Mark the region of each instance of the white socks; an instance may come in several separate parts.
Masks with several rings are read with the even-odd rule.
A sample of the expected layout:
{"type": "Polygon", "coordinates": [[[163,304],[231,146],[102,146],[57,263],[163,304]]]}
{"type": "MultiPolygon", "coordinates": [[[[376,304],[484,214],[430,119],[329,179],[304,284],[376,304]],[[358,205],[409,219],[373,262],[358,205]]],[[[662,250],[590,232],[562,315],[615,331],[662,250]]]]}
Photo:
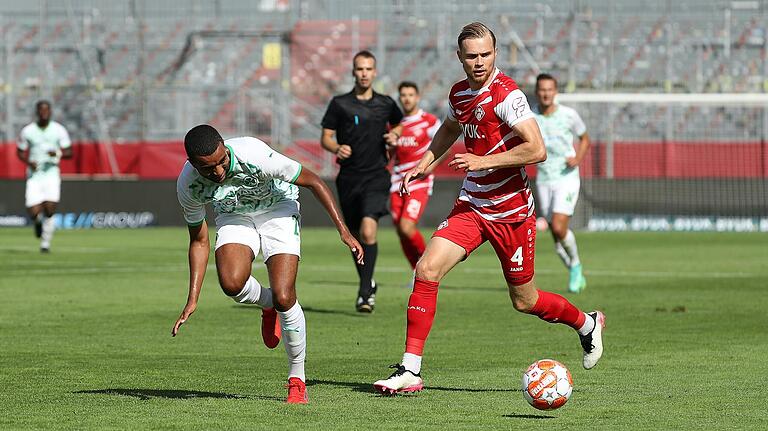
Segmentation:
{"type": "Polygon", "coordinates": [[[588,334],[594,329],[596,324],[595,320],[591,316],[584,312],[585,316],[585,321],[583,325],[577,330],[578,333],[583,336],[588,334]]]}
{"type": "Polygon", "coordinates": [[[555,251],[562,261],[567,268],[570,268],[571,264],[571,259],[570,257],[563,246],[559,241],[555,241],[555,251]]]}
{"type": "Polygon", "coordinates": [[[404,353],[401,365],[407,370],[415,374],[419,374],[421,367],[422,357],[411,353],[404,353]]]}
{"type": "Polygon", "coordinates": [[[571,230],[569,229],[564,239],[558,243],[563,249],[567,254],[569,258],[569,262],[567,265],[569,268],[580,264],[580,260],[578,254],[578,250],[575,238],[575,236],[571,230]]]}
{"type": "Polygon", "coordinates": [[[43,216],[42,219],[41,249],[49,249],[51,244],[51,240],[55,229],[55,222],[53,217],[47,217],[43,216]]]}
{"type": "MultiPolygon", "coordinates": [[[[290,309],[284,312],[276,311],[280,322],[282,338],[288,358],[289,368],[289,378],[297,377],[305,382],[305,369],[304,365],[306,353],[306,324],[304,314],[300,305],[297,301],[290,309]]],[[[256,279],[251,275],[240,293],[231,298],[235,301],[242,304],[256,304],[264,308],[273,308],[273,297],[271,289],[262,287],[256,279]]]]}
{"type": "Polygon", "coordinates": [[[297,301],[290,309],[284,312],[278,311],[277,314],[280,321],[282,338],[288,358],[289,368],[289,378],[293,377],[297,377],[305,382],[305,370],[304,365],[306,353],[306,324],[303,310],[297,301]]]}
{"type": "Polygon", "coordinates": [[[255,304],[259,305],[263,308],[273,308],[273,301],[272,292],[270,289],[262,287],[256,279],[251,275],[242,290],[236,296],[232,297],[234,301],[244,304],[255,304]]]}

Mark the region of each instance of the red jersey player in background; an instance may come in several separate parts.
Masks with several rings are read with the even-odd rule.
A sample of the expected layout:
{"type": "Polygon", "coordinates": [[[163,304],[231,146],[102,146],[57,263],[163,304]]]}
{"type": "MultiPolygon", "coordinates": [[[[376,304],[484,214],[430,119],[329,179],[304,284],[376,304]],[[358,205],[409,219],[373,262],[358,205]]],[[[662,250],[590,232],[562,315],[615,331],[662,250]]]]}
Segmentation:
{"type": "Polygon", "coordinates": [[[448,166],[467,173],[454,208],[446,220],[439,225],[416,267],[413,290],[407,308],[407,331],[405,352],[402,361],[389,378],[374,382],[374,388],[386,394],[418,391],[424,387],[420,374],[423,349],[434,319],[439,281],[455,266],[486,241],[490,242],[500,260],[513,305],[517,311],[535,315],[548,322],[566,324],[578,332],[583,352],[583,366],[587,369],[594,367],[603,353],[602,332],[604,317],[600,311],[584,313],[560,295],[539,290],[533,280],[536,221],[533,198],[524,167],[546,160],[546,150],[539,128],[525,96],[514,81],[495,67],[496,39],[491,30],[481,23],[472,23],[463,28],[458,38],[458,55],[468,79],[455,83],[449,94],[449,114],[419,163],[404,176],[401,186],[402,193],[410,193],[410,180],[420,178],[434,161],[444,154],[462,133],[468,153],[454,155],[448,166]]]}
{"type": "Polygon", "coordinates": [[[419,108],[420,96],[418,87],[414,82],[404,81],[398,86],[400,103],[406,116],[400,122],[403,128],[402,135],[391,149],[394,162],[393,173],[391,177],[390,200],[391,215],[397,231],[403,251],[413,270],[426,247],[423,237],[417,227],[418,222],[432,193],[434,175],[430,173],[408,185],[410,194],[400,194],[400,185],[406,172],[416,166],[428,148],[441,123],[437,117],[419,108]]]}

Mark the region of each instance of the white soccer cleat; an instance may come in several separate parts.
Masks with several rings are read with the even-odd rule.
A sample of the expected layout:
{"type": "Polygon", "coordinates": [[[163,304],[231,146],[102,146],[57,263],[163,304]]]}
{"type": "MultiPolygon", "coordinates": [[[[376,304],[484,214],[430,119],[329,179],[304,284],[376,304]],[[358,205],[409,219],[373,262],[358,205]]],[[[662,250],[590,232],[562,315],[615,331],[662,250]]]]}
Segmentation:
{"type": "Polygon", "coordinates": [[[420,373],[416,374],[408,370],[403,366],[399,364],[390,366],[390,368],[396,368],[396,370],[389,378],[377,381],[373,385],[377,392],[379,392],[385,395],[394,395],[400,393],[412,393],[420,391],[423,389],[423,381],[420,376],[420,373]]]}
{"type": "Polygon", "coordinates": [[[583,367],[586,369],[590,369],[595,366],[603,354],[602,331],[605,325],[605,317],[603,313],[599,311],[595,311],[587,314],[595,320],[595,325],[593,330],[588,334],[583,336],[579,336],[584,351],[583,358],[583,367]]]}

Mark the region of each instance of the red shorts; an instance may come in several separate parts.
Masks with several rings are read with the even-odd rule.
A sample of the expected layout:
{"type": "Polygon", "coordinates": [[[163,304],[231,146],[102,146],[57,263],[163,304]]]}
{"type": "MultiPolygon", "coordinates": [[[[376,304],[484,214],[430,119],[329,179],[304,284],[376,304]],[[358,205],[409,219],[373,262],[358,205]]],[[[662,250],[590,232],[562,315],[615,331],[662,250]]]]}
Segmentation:
{"type": "Polygon", "coordinates": [[[428,188],[423,188],[412,191],[409,195],[403,194],[402,196],[397,192],[390,193],[390,211],[394,223],[397,224],[401,218],[407,218],[417,223],[423,213],[429,199],[429,195],[428,188]]]}
{"type": "Polygon", "coordinates": [[[520,285],[530,282],[533,278],[534,270],[536,224],[536,218],[535,214],[520,222],[512,223],[493,222],[486,220],[466,205],[459,204],[454,207],[448,218],[439,225],[433,236],[446,239],[464,248],[468,256],[487,240],[491,243],[501,263],[505,278],[511,285],[520,285]]]}

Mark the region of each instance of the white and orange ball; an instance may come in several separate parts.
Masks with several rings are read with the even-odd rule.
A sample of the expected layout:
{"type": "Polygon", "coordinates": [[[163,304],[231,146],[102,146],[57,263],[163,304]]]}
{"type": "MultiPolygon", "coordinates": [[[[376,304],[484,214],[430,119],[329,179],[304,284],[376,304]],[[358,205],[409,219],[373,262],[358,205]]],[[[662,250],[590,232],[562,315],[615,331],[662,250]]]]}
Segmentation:
{"type": "Polygon", "coordinates": [[[554,410],[564,405],[568,400],[571,395],[573,388],[573,381],[569,370],[561,363],[551,359],[542,359],[530,365],[522,377],[522,389],[524,397],[530,405],[540,410],[554,410]]]}

